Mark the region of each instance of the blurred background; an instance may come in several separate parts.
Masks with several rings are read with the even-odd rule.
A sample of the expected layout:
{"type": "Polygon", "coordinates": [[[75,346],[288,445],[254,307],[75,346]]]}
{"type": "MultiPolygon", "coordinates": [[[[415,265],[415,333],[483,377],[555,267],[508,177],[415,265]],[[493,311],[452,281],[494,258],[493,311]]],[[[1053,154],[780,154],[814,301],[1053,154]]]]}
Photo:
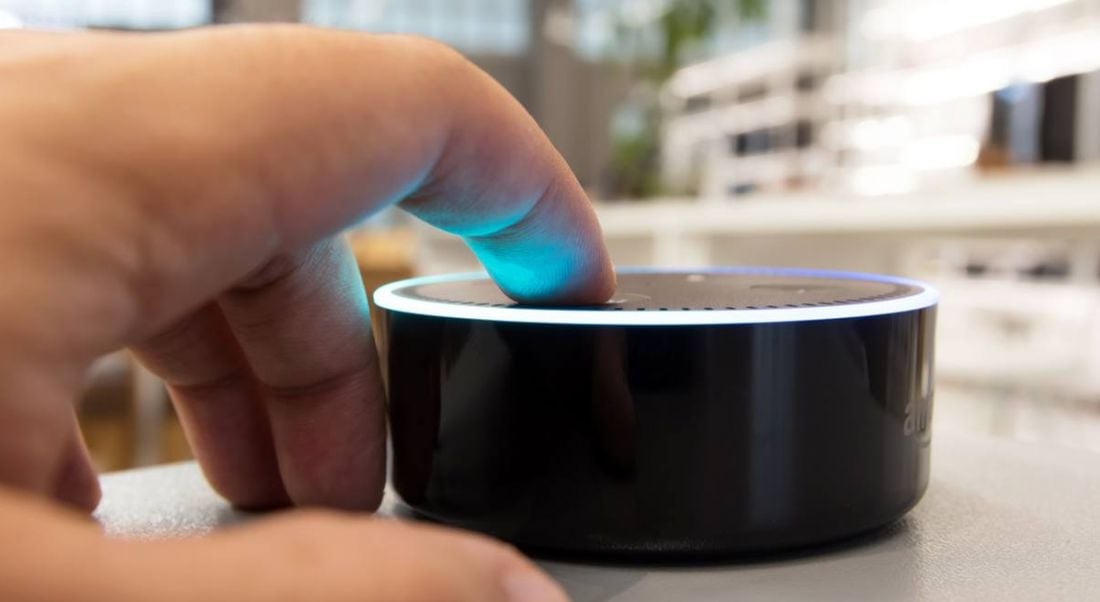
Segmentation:
{"type": "MultiPolygon", "coordinates": [[[[65,29],[168,30],[228,22],[291,21],[373,32],[406,32],[436,38],[457,48],[506,86],[532,113],[571,165],[597,205],[613,257],[621,265],[788,265],[895,273],[930,280],[943,292],[938,334],[936,426],[1100,450],[1100,0],[378,0],[0,0],[0,27],[65,29]]],[[[113,469],[187,457],[188,451],[159,382],[120,353],[102,360],[92,372],[81,420],[100,469],[113,469]]],[[[390,210],[351,232],[367,287],[414,274],[475,269],[478,263],[459,241],[390,210]]]]}

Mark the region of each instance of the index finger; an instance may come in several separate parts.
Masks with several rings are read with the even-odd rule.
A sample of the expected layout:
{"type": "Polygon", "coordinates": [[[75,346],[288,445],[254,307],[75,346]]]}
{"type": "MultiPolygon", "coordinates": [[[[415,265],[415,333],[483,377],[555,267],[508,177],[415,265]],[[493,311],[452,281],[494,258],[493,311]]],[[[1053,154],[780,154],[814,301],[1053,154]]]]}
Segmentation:
{"type": "Polygon", "coordinates": [[[453,51],[426,40],[392,36],[369,36],[288,26],[276,28],[241,27],[159,35],[90,37],[79,53],[69,48],[31,68],[4,94],[8,102],[19,103],[21,119],[4,127],[31,148],[65,149],[55,155],[90,165],[61,165],[62,171],[79,169],[102,184],[84,190],[105,190],[121,202],[77,207],[114,234],[109,279],[124,283],[139,307],[145,333],[173,321],[281,253],[305,247],[386,206],[398,203],[435,226],[464,237],[505,293],[521,301],[589,303],[605,301],[614,289],[614,276],[595,215],[577,180],[524,109],[490,78],[453,51]],[[47,76],[51,87],[20,84],[47,76]],[[42,94],[60,85],[66,94],[42,94]]]}

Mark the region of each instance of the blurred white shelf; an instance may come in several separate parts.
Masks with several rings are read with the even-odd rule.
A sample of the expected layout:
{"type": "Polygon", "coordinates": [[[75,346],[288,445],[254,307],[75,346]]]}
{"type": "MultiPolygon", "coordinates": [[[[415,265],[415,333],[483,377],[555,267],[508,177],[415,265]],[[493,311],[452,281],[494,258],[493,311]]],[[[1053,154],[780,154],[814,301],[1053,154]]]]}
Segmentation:
{"type": "Polygon", "coordinates": [[[682,68],[667,82],[667,91],[675,98],[679,99],[708,94],[727,95],[736,92],[739,86],[759,87],[760,83],[783,82],[793,79],[804,73],[816,74],[834,69],[841,64],[842,43],[832,37],[823,35],[808,35],[799,37],[783,38],[735,53],[721,56],[682,68]]]}
{"type": "Polygon", "coordinates": [[[657,234],[667,230],[690,231],[704,234],[761,235],[821,233],[882,234],[906,233],[919,234],[997,233],[1056,234],[1100,227],[1100,173],[1057,172],[1023,176],[993,177],[956,190],[920,193],[888,198],[867,199],[849,195],[805,193],[796,195],[755,195],[749,201],[709,200],[663,200],[596,205],[607,236],[650,233],[657,234]]]}

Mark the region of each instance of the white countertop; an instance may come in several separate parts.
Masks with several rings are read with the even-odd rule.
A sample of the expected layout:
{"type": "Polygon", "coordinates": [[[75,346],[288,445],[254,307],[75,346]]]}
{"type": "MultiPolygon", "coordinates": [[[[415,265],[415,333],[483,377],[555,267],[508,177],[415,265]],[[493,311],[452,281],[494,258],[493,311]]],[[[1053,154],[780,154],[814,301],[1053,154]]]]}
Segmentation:
{"type": "MultiPolygon", "coordinates": [[[[959,430],[942,429],[934,435],[932,481],[926,497],[905,519],[875,535],[800,553],[758,559],[683,566],[539,562],[578,601],[676,601],[697,602],[735,599],[894,600],[964,600],[1096,599],[1100,586],[1100,454],[1050,445],[1020,443],[959,430]]],[[[233,510],[210,490],[193,462],[111,474],[103,477],[104,499],[96,515],[109,533],[120,536],[171,536],[199,534],[250,517],[233,510]]],[[[392,516],[395,508],[393,497],[388,495],[381,512],[392,516]]]]}

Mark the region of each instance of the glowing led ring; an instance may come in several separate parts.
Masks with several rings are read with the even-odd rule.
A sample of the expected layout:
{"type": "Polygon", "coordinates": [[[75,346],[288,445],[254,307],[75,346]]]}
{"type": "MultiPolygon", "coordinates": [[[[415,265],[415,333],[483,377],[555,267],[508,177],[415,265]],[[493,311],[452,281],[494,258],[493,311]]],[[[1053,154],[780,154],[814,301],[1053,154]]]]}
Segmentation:
{"type": "Polygon", "coordinates": [[[504,307],[463,304],[409,297],[400,293],[402,289],[426,285],[487,279],[485,272],[418,277],[384,285],[374,292],[374,302],[380,307],[396,312],[447,318],[525,323],[624,326],[667,326],[776,323],[853,318],[897,313],[922,309],[936,305],[939,299],[938,291],[925,283],[908,279],[853,272],[773,268],[716,268],[675,270],[646,268],[619,268],[619,274],[639,274],[681,271],[687,274],[752,274],[812,278],[848,279],[910,286],[917,289],[917,293],[895,298],[821,306],[746,309],[682,310],[664,312],[648,311],[611,311],[587,308],[554,308],[515,306],[504,307]]]}

